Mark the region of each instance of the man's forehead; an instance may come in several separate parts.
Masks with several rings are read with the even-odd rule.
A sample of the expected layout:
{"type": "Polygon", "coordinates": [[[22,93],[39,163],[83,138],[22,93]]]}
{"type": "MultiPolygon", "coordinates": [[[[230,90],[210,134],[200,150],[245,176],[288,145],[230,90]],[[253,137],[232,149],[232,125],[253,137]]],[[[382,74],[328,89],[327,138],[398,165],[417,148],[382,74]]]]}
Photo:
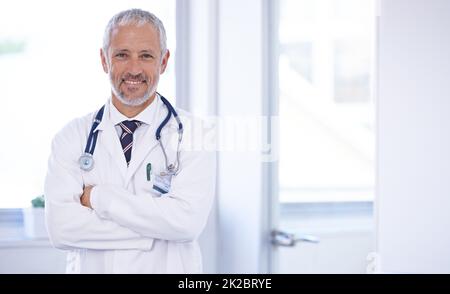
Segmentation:
{"type": "Polygon", "coordinates": [[[156,29],[153,25],[149,24],[137,25],[132,24],[128,25],[120,25],[115,27],[111,32],[111,43],[122,43],[124,42],[129,43],[130,41],[142,43],[152,43],[159,42],[159,37],[158,33],[156,29]]]}

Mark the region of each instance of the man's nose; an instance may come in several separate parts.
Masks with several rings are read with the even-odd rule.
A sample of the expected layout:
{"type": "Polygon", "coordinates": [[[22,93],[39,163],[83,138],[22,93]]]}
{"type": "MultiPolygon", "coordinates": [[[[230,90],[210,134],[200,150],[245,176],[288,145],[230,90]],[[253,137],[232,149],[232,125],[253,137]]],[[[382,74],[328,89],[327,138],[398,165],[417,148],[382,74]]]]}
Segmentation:
{"type": "Polygon", "coordinates": [[[130,74],[135,76],[143,73],[143,70],[141,65],[139,61],[140,60],[132,59],[128,62],[127,70],[130,74]]]}

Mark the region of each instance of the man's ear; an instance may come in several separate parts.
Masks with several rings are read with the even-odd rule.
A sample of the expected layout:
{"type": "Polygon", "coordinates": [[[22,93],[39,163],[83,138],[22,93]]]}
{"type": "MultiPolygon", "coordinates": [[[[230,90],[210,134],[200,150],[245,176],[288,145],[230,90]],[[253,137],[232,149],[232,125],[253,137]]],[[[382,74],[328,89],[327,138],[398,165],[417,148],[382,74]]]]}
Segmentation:
{"type": "Polygon", "coordinates": [[[163,74],[165,71],[167,67],[169,58],[170,56],[170,51],[168,50],[166,50],[166,52],[162,58],[161,63],[161,67],[160,74],[163,74]]]}
{"type": "Polygon", "coordinates": [[[108,64],[106,58],[108,57],[106,57],[104,52],[103,49],[100,49],[100,54],[102,66],[105,73],[108,73],[109,72],[108,68],[108,64]]]}

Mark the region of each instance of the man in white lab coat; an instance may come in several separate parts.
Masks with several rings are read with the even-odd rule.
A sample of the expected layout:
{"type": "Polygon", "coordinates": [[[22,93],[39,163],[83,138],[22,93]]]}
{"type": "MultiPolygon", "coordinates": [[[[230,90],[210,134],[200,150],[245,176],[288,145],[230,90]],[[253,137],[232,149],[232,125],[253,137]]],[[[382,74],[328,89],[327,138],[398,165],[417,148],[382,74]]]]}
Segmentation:
{"type": "MultiPolygon", "coordinates": [[[[184,138],[195,136],[185,131],[177,159],[177,148],[179,125],[173,115],[161,132],[161,142],[165,148],[166,155],[154,135],[169,111],[162,98],[156,91],[160,75],[165,71],[170,54],[166,47],[165,31],[162,22],[149,12],[133,9],[116,14],[110,21],[105,32],[104,45],[100,52],[103,69],[109,75],[111,83],[111,98],[106,101],[101,121],[96,123],[95,119],[100,111],[96,111],[84,117],[71,121],[53,139],[45,186],[47,229],[52,243],[55,247],[68,250],[67,273],[200,273],[202,269],[201,255],[197,240],[205,225],[212,206],[215,184],[215,152],[202,149],[187,149],[184,138]],[[91,170],[81,168],[80,156],[84,154],[92,124],[97,135],[91,170]],[[174,176],[162,178],[168,165],[179,161],[179,169],[174,176]],[[164,188],[158,185],[162,180],[164,188]]],[[[180,115],[183,125],[200,123],[183,111],[180,115]]]]}

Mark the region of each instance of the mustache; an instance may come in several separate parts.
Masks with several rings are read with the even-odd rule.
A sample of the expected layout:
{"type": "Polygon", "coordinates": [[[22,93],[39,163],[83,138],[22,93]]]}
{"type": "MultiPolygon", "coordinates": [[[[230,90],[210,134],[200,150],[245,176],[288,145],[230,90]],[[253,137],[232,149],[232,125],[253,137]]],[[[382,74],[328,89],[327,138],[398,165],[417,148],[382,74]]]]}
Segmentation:
{"type": "Polygon", "coordinates": [[[126,80],[128,80],[136,82],[147,82],[147,80],[148,80],[146,75],[141,73],[141,74],[134,75],[130,73],[127,73],[123,75],[120,80],[122,82],[126,80]]]}

